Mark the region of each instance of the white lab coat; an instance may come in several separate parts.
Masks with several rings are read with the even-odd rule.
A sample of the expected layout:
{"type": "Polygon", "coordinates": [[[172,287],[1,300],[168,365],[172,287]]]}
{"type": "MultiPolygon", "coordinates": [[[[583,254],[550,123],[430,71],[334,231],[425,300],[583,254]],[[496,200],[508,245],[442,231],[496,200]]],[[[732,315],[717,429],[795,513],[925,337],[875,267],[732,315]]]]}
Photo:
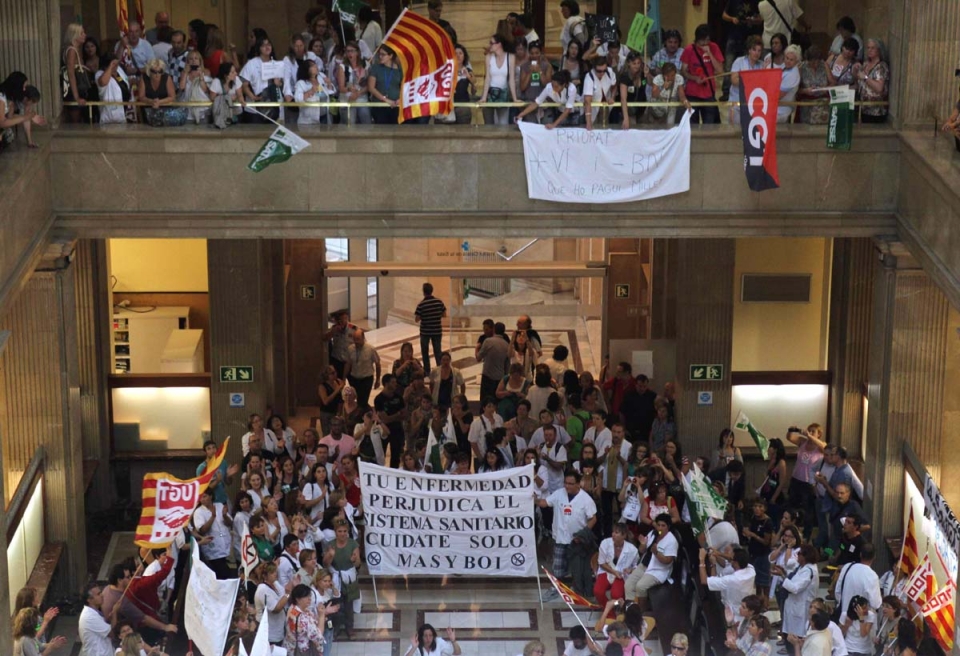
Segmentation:
{"type": "Polygon", "coordinates": [[[800,636],[805,636],[808,622],[809,605],[817,596],[819,585],[819,573],[816,564],[806,564],[798,569],[792,578],[785,579],[782,586],[789,594],[784,605],[782,623],[782,629],[784,633],[800,636]]]}

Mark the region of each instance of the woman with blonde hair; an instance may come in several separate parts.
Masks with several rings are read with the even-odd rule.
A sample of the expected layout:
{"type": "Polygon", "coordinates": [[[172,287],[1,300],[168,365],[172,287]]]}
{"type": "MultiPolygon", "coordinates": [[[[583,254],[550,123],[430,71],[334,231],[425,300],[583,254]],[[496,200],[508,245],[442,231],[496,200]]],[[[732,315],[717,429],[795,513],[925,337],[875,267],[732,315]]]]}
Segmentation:
{"type": "Polygon", "coordinates": [[[186,109],[181,107],[176,108],[166,107],[176,101],[177,96],[172,77],[167,72],[166,63],[157,58],[153,58],[148,61],[146,68],[146,78],[138,87],[138,102],[151,104],[143,110],[147,123],[155,127],[183,125],[186,121],[186,109]]]}
{"type": "MultiPolygon", "coordinates": [[[[186,102],[211,102],[217,94],[211,90],[212,79],[209,71],[204,66],[203,60],[199,52],[194,50],[187,53],[186,60],[186,68],[180,76],[179,87],[179,100],[186,102]]],[[[206,123],[210,111],[209,107],[188,107],[187,111],[196,124],[206,123]]]]}
{"type": "Polygon", "coordinates": [[[80,49],[86,41],[86,34],[82,25],[78,23],[70,23],[65,30],[62,44],[61,73],[64,102],[77,102],[80,107],[68,107],[64,109],[66,121],[72,123],[80,123],[91,109],[82,109],[86,103],[92,87],[89,76],[90,72],[84,67],[80,49]]]}
{"type": "Polygon", "coordinates": [[[532,640],[525,644],[522,652],[522,656],[545,656],[546,650],[545,644],[538,640],[532,640]]]}
{"type": "Polygon", "coordinates": [[[48,643],[44,644],[37,639],[37,628],[41,621],[41,617],[38,611],[32,607],[20,609],[14,619],[12,636],[14,640],[13,656],[47,656],[66,644],[66,639],[60,635],[48,643]]]}

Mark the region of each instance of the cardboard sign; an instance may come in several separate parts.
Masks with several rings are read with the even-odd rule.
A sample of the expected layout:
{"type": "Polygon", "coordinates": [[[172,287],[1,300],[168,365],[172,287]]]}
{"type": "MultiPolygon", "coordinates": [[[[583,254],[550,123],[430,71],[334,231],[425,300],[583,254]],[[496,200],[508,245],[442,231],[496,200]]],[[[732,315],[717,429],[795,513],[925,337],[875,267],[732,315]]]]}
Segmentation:
{"type": "Polygon", "coordinates": [[[605,15],[586,13],[585,18],[589,32],[595,37],[599,38],[602,42],[607,43],[618,41],[617,31],[618,25],[617,17],[605,15]]]}
{"type": "Polygon", "coordinates": [[[634,18],[626,40],[626,45],[630,50],[635,52],[644,53],[648,36],[654,24],[654,20],[638,12],[634,18]]]}

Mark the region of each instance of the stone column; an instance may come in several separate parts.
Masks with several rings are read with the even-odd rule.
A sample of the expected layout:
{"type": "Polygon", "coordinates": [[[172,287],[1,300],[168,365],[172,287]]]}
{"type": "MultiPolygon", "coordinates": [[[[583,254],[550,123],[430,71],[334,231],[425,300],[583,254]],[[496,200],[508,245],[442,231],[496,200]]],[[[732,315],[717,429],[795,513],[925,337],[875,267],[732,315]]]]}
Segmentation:
{"type": "MultiPolygon", "coordinates": [[[[871,454],[866,463],[864,484],[873,495],[865,495],[866,510],[872,521],[874,537],[901,535],[903,528],[903,468],[902,443],[908,442],[931,473],[939,478],[942,432],[948,315],[948,306],[945,296],[922,270],[897,267],[914,266],[909,257],[898,257],[888,253],[884,255],[875,276],[869,370],[867,451],[871,454]]],[[[886,549],[877,551],[886,560],[886,549]]]]}
{"type": "Polygon", "coordinates": [[[286,241],[289,270],[287,299],[288,333],[288,345],[290,356],[290,380],[291,392],[297,406],[315,406],[318,402],[318,391],[319,375],[327,361],[327,348],[321,337],[327,326],[327,309],[325,305],[323,266],[324,240],[299,239],[286,241]],[[304,285],[313,287],[315,294],[313,298],[304,298],[300,291],[304,285]]]}
{"type": "MultiPolygon", "coordinates": [[[[13,653],[12,624],[11,614],[8,612],[10,607],[10,598],[9,585],[0,585],[0,653],[13,653]]],[[[8,543],[6,530],[0,530],[0,581],[9,581],[7,554],[8,543]]],[[[0,362],[2,362],[6,348],[9,342],[10,334],[9,330],[0,330],[0,362]]],[[[4,492],[4,484],[5,472],[7,465],[1,448],[0,451],[0,493],[4,492]]],[[[0,421],[0,444],[6,443],[5,434],[10,431],[9,421],[0,421]]],[[[9,495],[3,494],[4,507],[9,495]]]]}
{"type": "Polygon", "coordinates": [[[101,510],[110,506],[113,500],[109,461],[110,453],[107,376],[110,362],[102,356],[109,353],[110,343],[109,328],[112,318],[108,276],[108,266],[105,240],[79,240],[75,253],[77,310],[76,319],[80,377],[79,400],[81,411],[81,428],[84,460],[96,460],[98,464],[88,498],[90,510],[101,510]]]}
{"type": "Polygon", "coordinates": [[[283,408],[284,400],[272,396],[278,388],[274,377],[285,376],[285,367],[275,361],[274,339],[283,339],[283,332],[275,329],[272,309],[276,301],[274,279],[283,275],[282,260],[278,264],[273,257],[274,243],[269,240],[208,240],[208,261],[210,312],[211,376],[211,428],[213,438],[219,442],[227,436],[233,436],[229,458],[233,462],[240,462],[240,438],[246,431],[250,413],[266,413],[268,407],[283,408]],[[219,382],[219,373],[222,366],[253,366],[253,382],[219,382]],[[244,407],[230,407],[230,396],[234,393],[244,393],[244,407]],[[271,266],[279,266],[279,271],[271,270],[271,266]]]}
{"type": "Polygon", "coordinates": [[[75,272],[68,255],[45,260],[41,270],[36,271],[0,321],[0,332],[9,331],[9,341],[0,361],[0,422],[3,426],[2,447],[6,500],[13,494],[22,474],[40,446],[46,450],[45,474],[45,541],[68,544],[55,586],[57,594],[79,589],[86,577],[86,553],[79,373],[76,319],[75,272]]]}
{"type": "Polygon", "coordinates": [[[53,120],[59,115],[61,93],[59,77],[62,30],[60,4],[55,0],[6,0],[0,4],[0,61],[4,62],[4,76],[15,70],[25,73],[32,85],[37,87],[43,97],[38,109],[46,118],[53,120]]]}
{"type": "Polygon", "coordinates": [[[694,455],[711,454],[720,431],[731,424],[731,368],[733,324],[735,239],[680,239],[678,243],[677,292],[677,351],[678,431],[687,452],[694,455]],[[689,367],[694,364],[719,364],[724,366],[723,379],[717,382],[689,382],[689,367]],[[701,391],[713,391],[713,405],[698,406],[697,393],[701,391]]]}
{"type": "Polygon", "coordinates": [[[876,267],[876,252],[871,239],[834,239],[830,305],[830,320],[828,344],[828,362],[833,375],[829,421],[829,434],[832,440],[847,448],[850,458],[864,458],[861,447],[863,412],[863,393],[868,374],[870,335],[870,324],[873,308],[873,277],[876,267]]]}

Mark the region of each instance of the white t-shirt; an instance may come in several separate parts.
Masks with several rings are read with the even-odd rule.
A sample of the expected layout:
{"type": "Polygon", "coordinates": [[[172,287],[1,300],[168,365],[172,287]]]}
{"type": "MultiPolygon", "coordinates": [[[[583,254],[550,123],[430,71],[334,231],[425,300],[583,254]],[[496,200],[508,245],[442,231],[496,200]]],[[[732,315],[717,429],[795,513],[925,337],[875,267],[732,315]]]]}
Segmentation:
{"type": "MultiPolygon", "coordinates": [[[[238,79],[232,88],[228,90],[227,97],[231,105],[232,112],[234,116],[238,116],[243,111],[239,104],[241,89],[241,85],[238,79]]],[[[224,93],[223,86],[219,78],[214,77],[208,86],[211,92],[219,96],[224,93]]]]}
{"type": "MultiPolygon", "coordinates": [[[[546,477],[545,481],[548,492],[551,494],[563,488],[564,476],[564,467],[558,468],[552,467],[545,464],[546,472],[546,477]]],[[[545,455],[549,453],[550,459],[558,463],[567,463],[567,453],[565,448],[557,441],[552,448],[543,443],[537,449],[542,462],[545,455]]]]}
{"type": "Polygon", "coordinates": [[[882,603],[882,596],[880,590],[879,578],[875,571],[868,565],[861,563],[849,563],[840,569],[837,577],[836,592],[840,599],[841,607],[845,612],[854,596],[861,596],[867,599],[871,609],[879,609],[882,603]]]}
{"type": "Polygon", "coordinates": [[[270,643],[278,643],[283,641],[285,632],[285,621],[286,609],[281,607],[279,611],[273,612],[284,594],[281,588],[275,583],[272,587],[262,582],[257,588],[254,598],[257,617],[262,617],[264,609],[268,608],[268,634],[270,643]]]}
{"type": "Polygon", "coordinates": [[[111,626],[103,617],[99,611],[89,606],[84,606],[79,618],[78,631],[81,642],[80,656],[113,656],[114,648],[110,639],[111,626]]]}
{"type": "MultiPolygon", "coordinates": [[[[609,67],[602,76],[598,76],[595,70],[592,70],[585,75],[583,86],[583,97],[592,99],[594,103],[608,102],[612,101],[613,91],[617,85],[616,76],[609,67]]],[[[600,111],[600,107],[591,107],[592,118],[596,119],[600,111]]]]}
{"type": "MultiPolygon", "coordinates": [[[[299,68],[299,60],[293,60],[288,56],[283,58],[284,68],[284,79],[285,89],[288,94],[291,90],[295,89],[298,81],[297,76],[299,68]]],[[[324,73],[324,61],[311,51],[307,51],[304,58],[306,60],[316,62],[320,73],[324,73]]]]}
{"type": "Polygon", "coordinates": [[[602,452],[612,443],[612,434],[609,428],[604,427],[598,432],[596,428],[592,426],[585,431],[583,438],[583,443],[593,443],[597,449],[598,457],[602,457],[602,452]]]}
{"type": "Polygon", "coordinates": [[[169,53],[172,48],[171,44],[163,42],[158,42],[152,46],[155,57],[165,62],[168,60],[169,53]]]}
{"type": "MultiPolygon", "coordinates": [[[[612,538],[606,538],[600,543],[598,558],[598,566],[608,564],[622,574],[624,570],[635,568],[639,559],[639,553],[637,547],[629,542],[624,542],[619,559],[614,560],[615,548],[612,538]]],[[[601,567],[598,567],[597,575],[606,575],[609,582],[613,582],[614,576],[601,567]]]]}
{"type": "Polygon", "coordinates": [[[592,653],[587,645],[579,649],[574,647],[572,641],[565,641],[565,647],[562,656],[591,656],[592,653]]]}
{"type": "MultiPolygon", "coordinates": [[[[318,79],[320,86],[319,92],[308,97],[307,96],[312,93],[314,85],[309,81],[303,80],[296,82],[294,97],[296,102],[326,102],[332,93],[329,82],[323,73],[318,73],[318,79]]],[[[309,125],[323,123],[328,112],[327,107],[299,107],[298,125],[309,125]]]]}
{"type": "Polygon", "coordinates": [[[563,26],[561,34],[561,43],[563,52],[566,53],[568,45],[574,37],[580,42],[581,50],[587,48],[587,28],[584,16],[576,15],[568,18],[563,26]]]}
{"type": "Polygon", "coordinates": [[[565,489],[558,489],[550,494],[546,500],[548,505],[553,508],[553,535],[556,543],[567,545],[571,543],[574,535],[579,531],[587,527],[588,520],[596,515],[597,510],[593,497],[580,489],[571,501],[565,489]]]}
{"type": "Polygon", "coordinates": [[[853,621],[848,628],[845,638],[845,645],[848,653],[871,654],[874,652],[874,646],[873,639],[876,632],[877,618],[876,614],[873,610],[869,610],[864,622],[871,625],[866,637],[861,635],[861,621],[857,620],[853,621]]]}
{"type": "Polygon", "coordinates": [[[794,110],[794,106],[785,106],[783,103],[795,101],[801,78],[798,67],[794,66],[793,68],[784,68],[783,71],[780,90],[783,95],[780,99],[780,105],[777,111],[777,123],[783,123],[788,121],[794,110]]]}
{"type": "MultiPolygon", "coordinates": [[[[848,651],[846,646],[845,639],[840,628],[835,622],[831,621],[828,628],[831,638],[831,656],[848,656],[848,651]]],[[[868,651],[867,653],[873,653],[868,651]]]]}
{"type": "Polygon", "coordinates": [[[302,490],[303,497],[308,501],[323,497],[323,500],[310,508],[310,516],[311,522],[316,523],[322,518],[323,511],[327,510],[330,490],[316,483],[307,483],[302,490]]]}
{"type": "Polygon", "coordinates": [[[535,474],[539,478],[543,481],[543,485],[538,487],[536,486],[536,482],[534,482],[535,490],[534,489],[535,498],[539,499],[544,498],[549,495],[548,482],[549,476],[547,472],[548,469],[546,465],[540,465],[535,474]]]}
{"type": "Polygon", "coordinates": [[[798,18],[803,15],[803,10],[797,5],[796,0],[774,0],[779,13],[774,8],[769,0],[764,0],[759,4],[758,11],[763,20],[763,46],[765,50],[770,50],[770,41],[774,34],[780,33],[786,35],[789,44],[792,29],[796,24],[798,18]],[[780,13],[790,24],[786,25],[781,18],[780,13]]]}
{"type": "MultiPolygon", "coordinates": [[[[283,453],[278,447],[278,441],[277,437],[273,431],[265,428],[262,450],[276,454],[283,453]]],[[[242,452],[244,457],[248,455],[249,451],[249,442],[252,432],[248,432],[241,437],[242,452]]],[[[258,94],[267,86],[265,81],[260,88],[254,92],[258,94]]],[[[254,62],[259,62],[259,60],[251,60],[244,68],[245,71],[249,65],[254,62]]],[[[256,68],[259,75],[259,67],[256,67],[256,68]]],[[[250,81],[251,87],[253,87],[253,83],[250,81]]]]}
{"type": "Polygon", "coordinates": [[[739,545],[739,534],[735,526],[729,522],[723,521],[717,523],[708,529],[710,538],[710,542],[713,546],[713,548],[718,550],[730,545],[739,545]]]}
{"type": "Polygon", "coordinates": [[[276,560],[277,565],[278,577],[277,581],[278,585],[285,587],[288,582],[296,575],[299,569],[299,564],[298,559],[287,552],[283,552],[280,557],[276,560]]]}
{"type": "Polygon", "coordinates": [[[732,614],[735,622],[739,623],[743,619],[739,612],[740,605],[744,597],[754,593],[756,572],[751,564],[744,568],[725,575],[707,577],[708,590],[720,591],[722,600],[725,606],[732,614]]]}
{"type": "Polygon", "coordinates": [[[575,111],[575,104],[577,100],[577,95],[576,86],[572,83],[558,94],[551,83],[546,85],[535,101],[538,106],[548,102],[557,103],[570,110],[575,111]]]}
{"type": "MultiPolygon", "coordinates": [[[[228,557],[232,541],[231,531],[224,521],[222,515],[224,504],[220,503],[214,503],[214,520],[205,536],[212,537],[213,541],[200,546],[201,553],[206,559],[211,560],[228,557]]],[[[193,519],[194,527],[198,530],[208,522],[212,511],[201,505],[194,512],[193,519]]]]}
{"type": "Polygon", "coordinates": [[[435,649],[430,650],[414,651],[418,656],[422,653],[425,656],[452,656],[454,649],[452,644],[440,636],[435,636],[435,649]]]}
{"type": "Polygon", "coordinates": [[[500,415],[495,413],[492,420],[482,415],[477,416],[471,424],[468,434],[468,441],[472,444],[477,444],[481,445],[481,452],[485,452],[486,448],[486,433],[491,432],[496,428],[502,427],[504,423],[500,415]]]}
{"type": "MultiPolygon", "coordinates": [[[[111,78],[105,86],[100,86],[98,82],[105,71],[97,71],[95,75],[100,100],[106,102],[120,102],[123,100],[120,86],[115,79],[111,78]]],[[[125,111],[123,106],[119,105],[112,105],[100,107],[100,124],[122,124],[126,123],[125,111]]],[[[118,73],[123,80],[129,84],[128,77],[121,67],[117,67],[118,73]]]]}
{"type": "MultiPolygon", "coordinates": [[[[254,94],[259,96],[264,91],[268,85],[270,80],[266,79],[262,76],[262,65],[264,63],[260,57],[249,59],[240,72],[240,77],[244,80],[248,82],[254,94]]],[[[276,452],[275,442],[272,446],[265,436],[263,449],[276,452]]],[[[243,451],[245,456],[248,450],[248,437],[245,435],[243,439],[243,451]]],[[[249,107],[245,111],[252,113],[256,113],[255,108],[249,107]]],[[[272,431],[265,429],[265,431],[273,435],[272,431]]],[[[278,76],[282,83],[283,75],[278,76]]],[[[262,111],[263,107],[257,110],[262,111]]]]}
{"type": "MultiPolygon", "coordinates": [[[[528,446],[528,448],[539,448],[544,442],[544,432],[542,427],[538,427],[531,436],[528,446]]],[[[554,424],[557,436],[557,443],[564,445],[568,444],[571,440],[571,437],[564,427],[558,424],[554,424]]]]}
{"type": "MultiPolygon", "coordinates": [[[[646,569],[645,574],[652,576],[662,583],[668,580],[671,574],[673,567],[673,563],[663,563],[653,555],[646,569]]],[[[671,556],[675,558],[677,556],[679,548],[679,543],[673,534],[668,532],[659,540],[655,546],[656,552],[661,555],[666,557],[671,556]]]]}

